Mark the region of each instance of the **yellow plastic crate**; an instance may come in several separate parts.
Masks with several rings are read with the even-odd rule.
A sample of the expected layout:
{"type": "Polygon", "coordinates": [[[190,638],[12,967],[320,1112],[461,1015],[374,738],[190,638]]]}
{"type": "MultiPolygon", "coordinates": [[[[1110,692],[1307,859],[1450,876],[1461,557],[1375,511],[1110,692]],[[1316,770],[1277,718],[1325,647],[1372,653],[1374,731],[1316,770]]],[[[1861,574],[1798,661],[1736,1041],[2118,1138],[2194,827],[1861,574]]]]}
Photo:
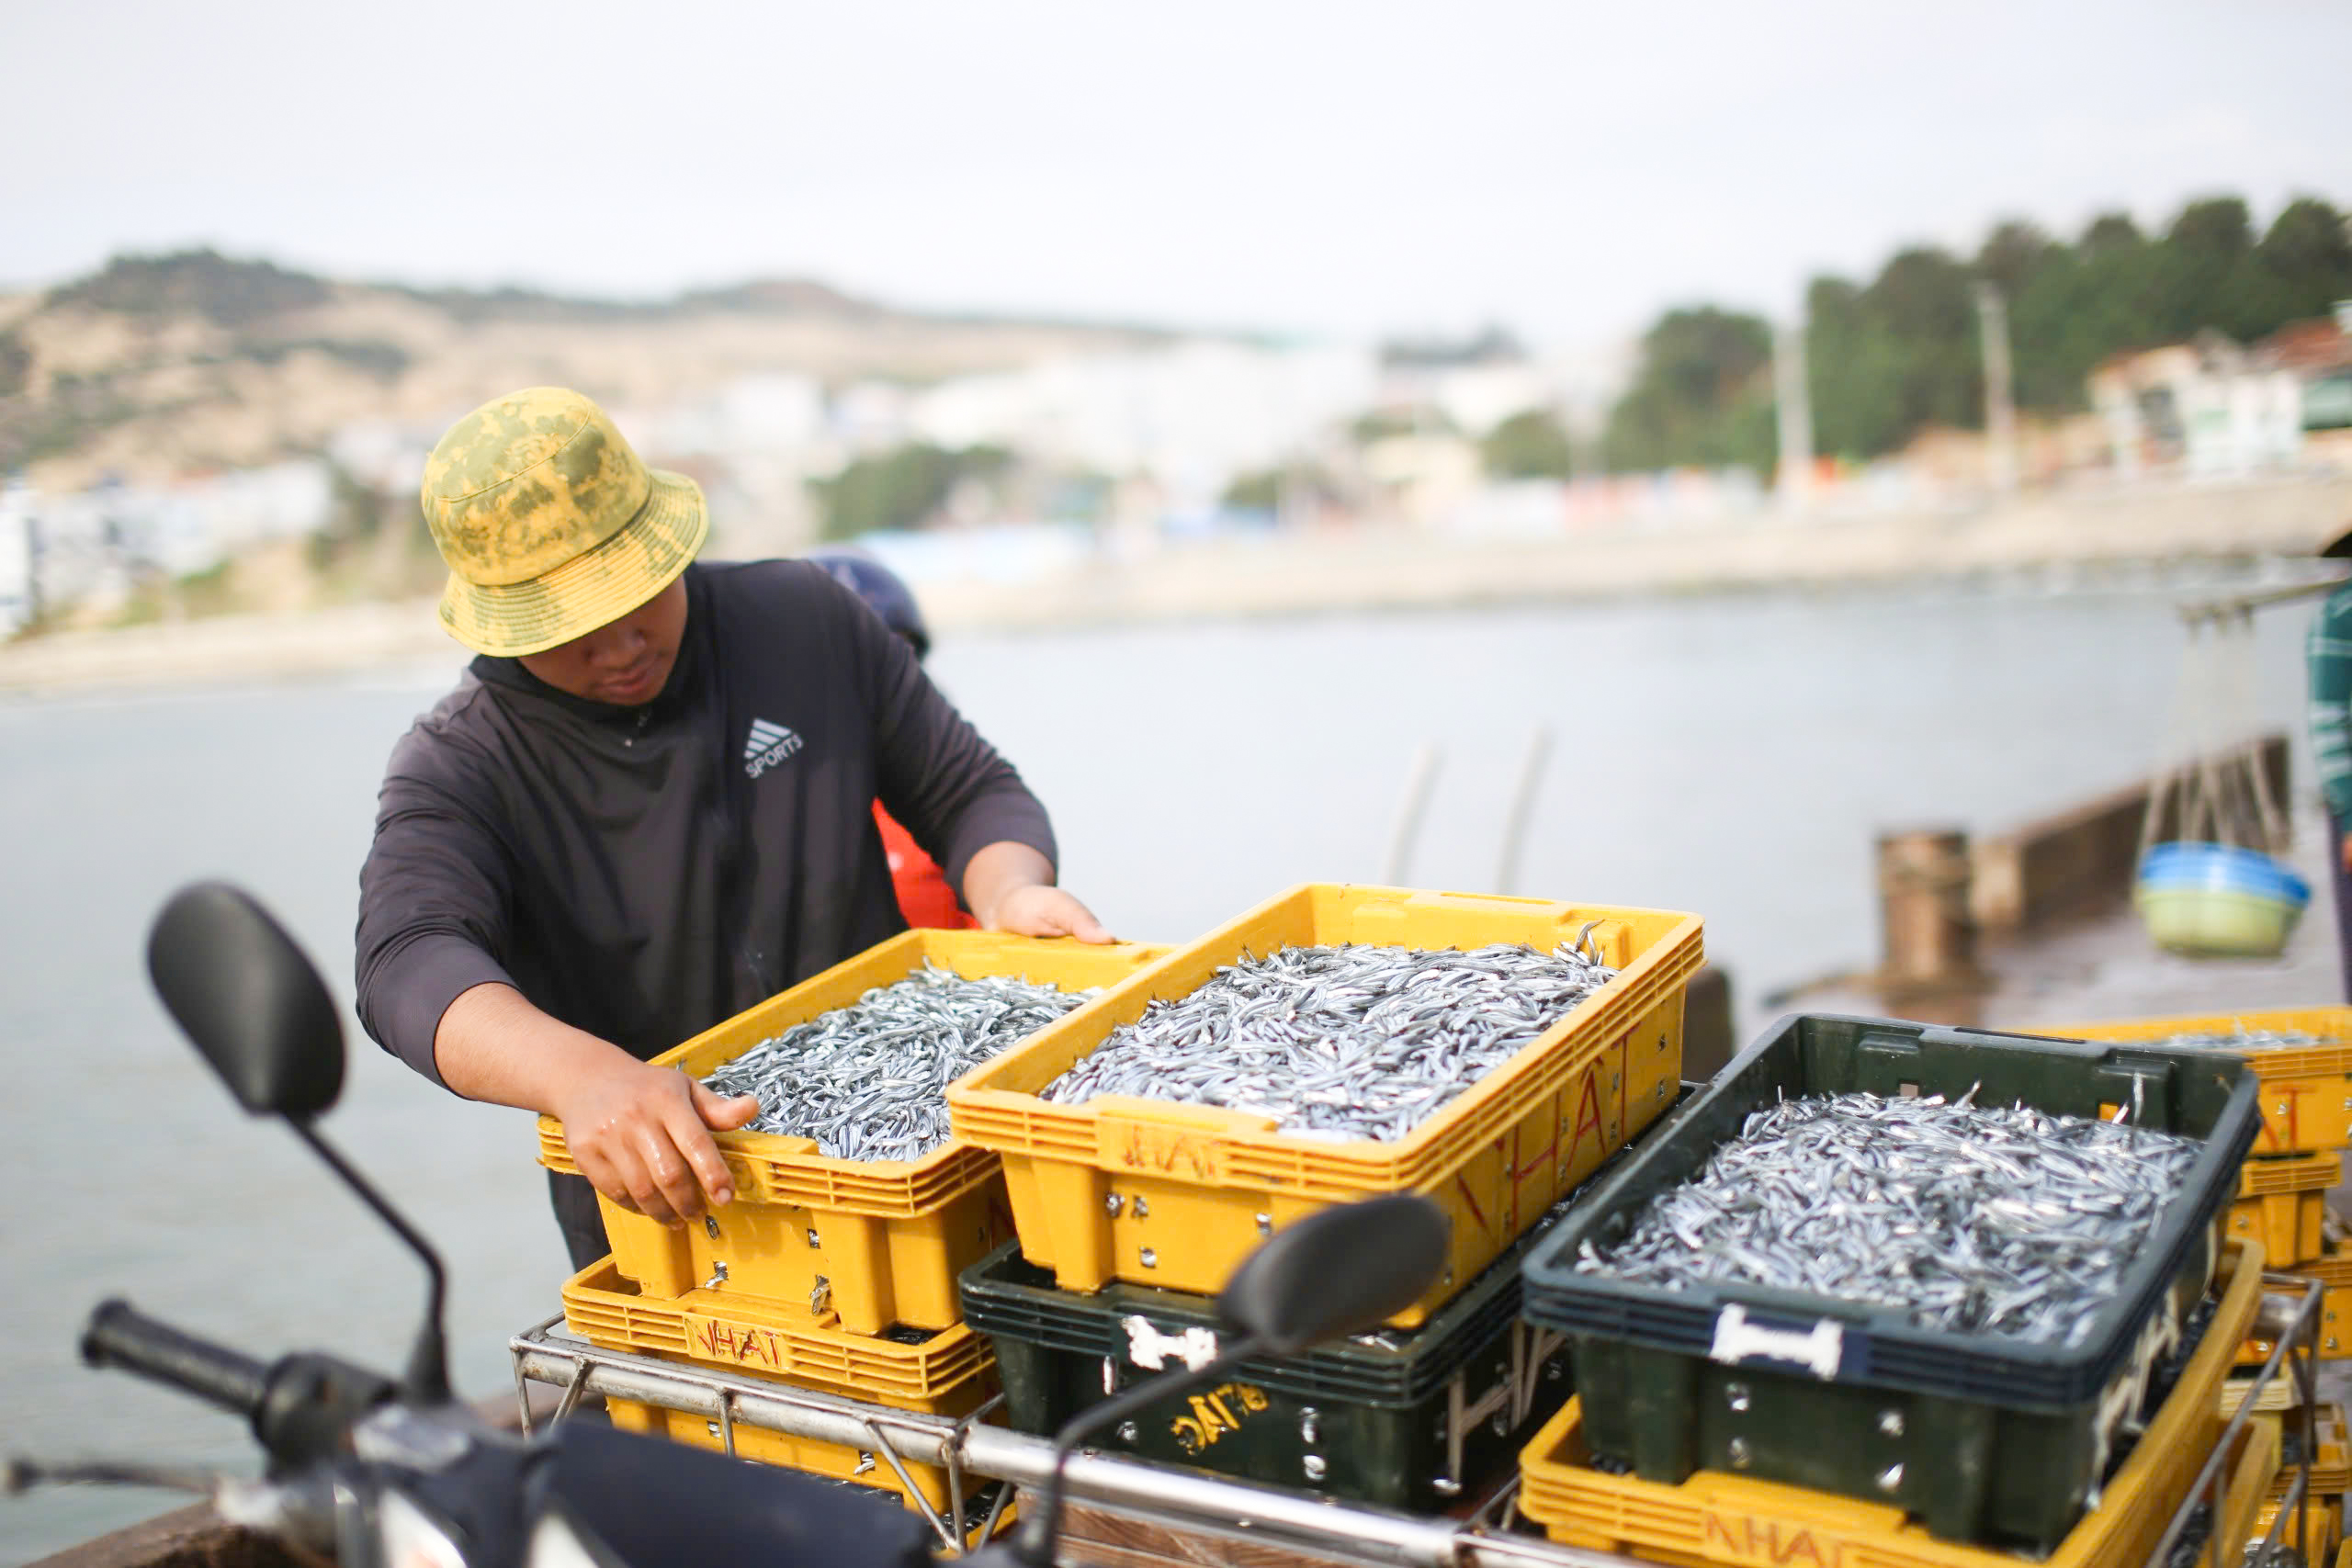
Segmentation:
{"type": "MultiPolygon", "coordinates": [[[[889,1460],[879,1452],[753,1427],[739,1422],[734,1425],[735,1453],[742,1459],[876,1488],[907,1498],[908,1486],[889,1460]]],[[[717,1419],[608,1396],[605,1407],[614,1426],[713,1450],[724,1450],[724,1437],[717,1419]]],[[[926,1502],[944,1514],[951,1500],[944,1467],[908,1461],[907,1476],[926,1502]]],[[[976,1544],[977,1529],[967,1540],[976,1544]]]]}
{"type": "MultiPolygon", "coordinates": [[[[2299,1154],[2253,1157],[2242,1162],[2237,1192],[2240,1199],[2256,1196],[2312,1191],[2324,1192],[2337,1184],[2341,1177],[2341,1154],[2336,1149],[2299,1154]]],[[[2278,1259],[2267,1254],[2267,1264],[2276,1270],[2278,1259]]]]}
{"type": "MultiPolygon", "coordinates": [[[[2347,1441],[2346,1413],[2341,1405],[2323,1403],[2312,1410],[2316,1442],[2311,1463],[2309,1491],[2318,1495],[2340,1495],[2352,1489],[2352,1441],[2347,1441]]],[[[2283,1454],[2286,1441],[2286,1421],[2301,1422],[2298,1415],[2258,1415],[2253,1419],[2279,1431],[2283,1454]]],[[[2270,1487],[2267,1495],[2284,1497],[2294,1467],[2287,1467],[2270,1487]]]]}
{"type": "MultiPolygon", "coordinates": [[[[2320,1257],[2299,1263],[2287,1272],[2320,1281],[2324,1287],[2318,1352],[2321,1360],[2352,1356],[2352,1241],[2332,1233],[2332,1227],[2324,1227],[2324,1246],[2320,1257]]],[[[2273,1343],[2267,1338],[2249,1339],[2237,1359],[2240,1365],[2257,1366],[2268,1356],[2273,1343]]]]}
{"type": "Polygon", "coordinates": [[[1449,1212],[1453,1234],[1445,1270],[1425,1297],[1388,1321],[1415,1327],[1676,1099],[1680,1077],[1684,991],[1702,959],[1701,919],[1687,914],[1540,900],[1315,883],[1292,889],[1238,917],[948,1088],[956,1133],[1001,1155],[1023,1254],[1070,1291],[1091,1291],[1113,1280],[1213,1294],[1263,1236],[1306,1213],[1375,1193],[1420,1191],[1449,1212]],[[1286,946],[1357,942],[1433,950],[1520,942],[1547,953],[1590,926],[1590,942],[1621,974],[1399,1141],[1324,1141],[1281,1134],[1272,1118],[1232,1109],[1110,1095],[1069,1106],[1046,1101],[1038,1093],[1154,1001],[1185,996],[1240,956],[1286,946]]]}
{"type": "Polygon", "coordinates": [[[2239,1431],[2231,1455],[2224,1464],[2225,1485],[2205,1547],[2199,1557],[2199,1568],[2241,1568],[2245,1548],[2254,1537],[2255,1523],[2263,1503],[2279,1476],[2280,1435],[2278,1424],[2256,1418],[2239,1431]]]}
{"type": "MultiPolygon", "coordinates": [[[[800,1307],[856,1333],[876,1334],[895,1323],[936,1329],[959,1321],[955,1279],[1011,1235],[997,1156],[956,1137],[919,1160],[859,1162],[823,1156],[810,1138],[733,1130],[714,1134],[735,1183],[736,1200],[701,1223],[674,1231],[599,1196],[603,1217],[620,1272],[648,1295],[674,1298],[702,1288],[800,1307]]],[[[701,1077],[766,1039],[917,972],[926,960],[968,977],[1012,976],[1069,990],[1114,986],[1174,950],[1165,946],[1111,944],[924,929],[895,936],[652,1059],[701,1077]]],[[[550,1169],[577,1173],[559,1122],[538,1118],[539,1161],[550,1169]]]]}
{"type": "MultiPolygon", "coordinates": [[[[961,1324],[933,1333],[917,1345],[812,1325],[806,1314],[699,1291],[673,1301],[650,1300],[637,1292],[608,1258],[569,1280],[561,1294],[571,1332],[603,1348],[733,1372],[914,1412],[957,1416],[967,1416],[998,1392],[994,1362],[988,1340],[961,1324]]],[[[736,1451],[744,1458],[883,1489],[905,1497],[908,1487],[887,1459],[871,1451],[737,1425],[736,1451]]],[[[624,1400],[607,1400],[616,1426],[722,1450],[724,1438],[715,1419],[624,1400]]],[[[939,1466],[909,1464],[909,1474],[933,1508],[944,1509],[950,1502],[945,1472],[939,1466]]]]}
{"type": "Polygon", "coordinates": [[[2179,1016],[2036,1027],[2031,1032],[2047,1036],[2115,1042],[2152,1042],[2184,1033],[2228,1033],[2237,1030],[2304,1032],[2331,1043],[2311,1046],[2245,1051],[2243,1055],[2261,1082],[2264,1125],[2255,1146],[2258,1156],[2337,1149],[2352,1142],[2352,1007],[2333,1007],[2179,1016]]]}
{"type": "Polygon", "coordinates": [[[2241,1166],[2238,1197],[2229,1211],[2228,1232],[2261,1241],[2269,1266],[2276,1269],[2317,1258],[2324,1253],[2322,1229],[2325,1213],[2324,1192],[2340,1178],[2341,1154],[2332,1150],[2249,1159],[2241,1166]]]}
{"type": "Polygon", "coordinates": [[[2339,1251],[2335,1255],[2301,1267],[2296,1272],[2323,1279],[2325,1287],[2323,1300],[2318,1356],[2324,1360],[2352,1356],[2352,1259],[2339,1251]]]}
{"type": "Polygon", "coordinates": [[[976,1393],[960,1410],[947,1411],[948,1404],[993,1382],[994,1365],[989,1340],[960,1323],[929,1334],[914,1344],[813,1325],[804,1312],[713,1292],[693,1292],[675,1299],[655,1299],[639,1292],[608,1258],[573,1276],[561,1290],[566,1319],[573,1333],[602,1348],[684,1361],[918,1412],[961,1414],[979,1402],[976,1393]]]}
{"type": "MultiPolygon", "coordinates": [[[[2324,1562],[2335,1557],[2343,1541],[2343,1497],[2312,1495],[2306,1497],[2302,1508],[2306,1536],[2305,1562],[2324,1562]]],[[[2283,1498],[2266,1498],[2258,1509],[2248,1539],[2255,1541],[2264,1538],[2279,1514],[2283,1498]]],[[[2294,1523],[2290,1518],[2280,1532],[2279,1545],[2294,1547],[2294,1523]]]]}
{"type": "MultiPolygon", "coordinates": [[[[1573,1399],[1522,1450],[1520,1508],[1555,1541],[1679,1564],[1741,1564],[1752,1568],[1790,1568],[1793,1563],[1835,1564],[1838,1568],[2014,1568],[2018,1559],[1996,1550],[1939,1540],[1894,1506],[1702,1469],[1677,1486],[1589,1469],[1582,1434],[1580,1400],[1573,1399]]],[[[2253,1321],[2262,1295],[2258,1250],[2230,1241],[2220,1262],[2220,1304],[2197,1352],[2100,1498],[2047,1560],[2050,1568],[2138,1568],[2153,1549],[2221,1433],[2218,1398],[2235,1348],[2253,1321]]],[[[2258,1446],[2240,1456],[2255,1478],[2233,1474],[2224,1495],[2267,1479],[2258,1446]]]]}
{"type": "Polygon", "coordinates": [[[2280,1269],[2318,1258],[2322,1250],[2322,1228],[2325,1209],[2324,1192],[2308,1191],[2265,1194],[2235,1201],[2228,1208],[2227,1233],[2257,1241],[2280,1269]]]}

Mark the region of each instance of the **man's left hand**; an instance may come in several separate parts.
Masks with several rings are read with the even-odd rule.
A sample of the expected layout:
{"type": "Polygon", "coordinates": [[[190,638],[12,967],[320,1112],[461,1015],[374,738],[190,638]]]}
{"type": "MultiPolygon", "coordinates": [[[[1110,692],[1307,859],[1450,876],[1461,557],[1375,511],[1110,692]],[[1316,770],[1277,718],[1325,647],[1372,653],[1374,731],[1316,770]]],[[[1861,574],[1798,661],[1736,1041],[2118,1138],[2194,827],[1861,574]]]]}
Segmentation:
{"type": "Polygon", "coordinates": [[[1070,936],[1086,942],[1105,943],[1117,940],[1078,899],[1065,890],[1050,885],[1034,885],[1013,888],[1000,899],[988,924],[990,929],[1034,937],[1070,936]]]}

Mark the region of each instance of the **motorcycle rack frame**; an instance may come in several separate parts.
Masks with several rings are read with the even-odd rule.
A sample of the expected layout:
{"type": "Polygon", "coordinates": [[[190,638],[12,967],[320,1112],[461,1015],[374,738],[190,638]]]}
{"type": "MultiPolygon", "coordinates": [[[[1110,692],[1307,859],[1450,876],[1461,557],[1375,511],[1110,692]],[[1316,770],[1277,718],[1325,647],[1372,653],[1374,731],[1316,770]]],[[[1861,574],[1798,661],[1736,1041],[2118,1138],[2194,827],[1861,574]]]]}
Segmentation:
{"type": "MultiPolygon", "coordinates": [[[[1040,1486],[1051,1472],[1054,1450],[1048,1440],[983,1424],[995,1401],[961,1418],[922,1415],[760,1380],[598,1348],[562,1333],[560,1314],[514,1336],[510,1349],[523,1430],[533,1430],[528,1385],[535,1382],[561,1391],[552,1421],[567,1419],[587,1394],[629,1399],[711,1421],[730,1455],[738,1425],[848,1446],[889,1462],[944,1547],[961,1553],[975,1477],[1002,1482],[978,1540],[992,1535],[1013,1488],[1040,1486]],[[909,1464],[938,1465],[948,1476],[949,1506],[944,1515],[925,1499],[908,1471],[909,1464]]],[[[1258,1547],[1282,1549],[1349,1568],[1645,1568],[1636,1558],[1564,1545],[1513,1529],[1518,1483],[1514,1475],[1460,1517],[1423,1517],[1080,1450],[1067,1467],[1068,1495],[1106,1511],[1180,1532],[1258,1547]]],[[[2144,1565],[2163,1568],[2201,1503],[2219,1519],[2226,1456],[2267,1386],[2284,1374],[2301,1418],[2301,1460],[2269,1532],[2246,1561],[2267,1565],[2292,1519],[2292,1545],[2308,1568],[2333,1568],[2308,1560],[2303,1507],[2315,1441],[2316,1354],[2324,1289],[2317,1280],[2268,1272],[2256,1334],[2273,1345],[2144,1565]]]]}

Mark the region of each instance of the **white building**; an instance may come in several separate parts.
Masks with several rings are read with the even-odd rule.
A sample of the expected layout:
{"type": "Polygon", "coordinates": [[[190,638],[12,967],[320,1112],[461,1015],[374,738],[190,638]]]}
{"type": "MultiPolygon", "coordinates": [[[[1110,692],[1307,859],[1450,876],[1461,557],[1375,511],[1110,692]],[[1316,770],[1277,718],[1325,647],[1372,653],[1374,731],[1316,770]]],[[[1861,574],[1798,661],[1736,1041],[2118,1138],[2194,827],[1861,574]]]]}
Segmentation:
{"type": "Polygon", "coordinates": [[[32,491],[20,477],[0,482],[0,637],[12,636],[31,615],[32,491]]]}
{"type": "Polygon", "coordinates": [[[2111,358],[2092,373],[2088,382],[2092,403],[2108,429],[2115,469],[2128,479],[2156,469],[2175,469],[2199,480],[2233,478],[2293,467],[2303,451],[2303,373],[2259,348],[2249,350],[2211,331],[2188,343],[2111,358]]]}
{"type": "Polygon", "coordinates": [[[1178,491],[1219,491],[1237,473],[1277,465],[1366,406],[1377,382],[1372,352],[1348,347],[1281,348],[1199,339],[1137,353],[1069,358],[1008,372],[957,378],[910,396],[907,412],[907,434],[943,446],[1003,446],[1043,461],[1123,478],[1143,473],[1178,491]]]}
{"type": "Polygon", "coordinates": [[[153,489],[109,481],[85,491],[51,495],[14,484],[0,500],[0,602],[14,593],[13,626],[18,625],[35,595],[44,608],[107,608],[124,602],[141,581],[179,579],[204,572],[255,545],[307,536],[324,526],[333,513],[330,468],[320,459],[298,459],[256,469],[234,470],[153,489]],[[21,577],[10,577],[10,561],[22,562],[21,577]]]}

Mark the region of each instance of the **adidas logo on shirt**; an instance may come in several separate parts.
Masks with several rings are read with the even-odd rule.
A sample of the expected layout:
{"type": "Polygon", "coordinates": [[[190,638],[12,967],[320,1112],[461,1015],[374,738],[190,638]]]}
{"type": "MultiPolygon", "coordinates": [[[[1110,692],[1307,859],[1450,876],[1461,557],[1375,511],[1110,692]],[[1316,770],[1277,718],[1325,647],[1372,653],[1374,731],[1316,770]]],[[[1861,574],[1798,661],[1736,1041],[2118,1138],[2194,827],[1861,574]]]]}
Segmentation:
{"type": "Polygon", "coordinates": [[[750,726],[744,750],[747,775],[754,779],[799,750],[804,743],[803,739],[788,728],[763,719],[754,719],[750,726]]]}

